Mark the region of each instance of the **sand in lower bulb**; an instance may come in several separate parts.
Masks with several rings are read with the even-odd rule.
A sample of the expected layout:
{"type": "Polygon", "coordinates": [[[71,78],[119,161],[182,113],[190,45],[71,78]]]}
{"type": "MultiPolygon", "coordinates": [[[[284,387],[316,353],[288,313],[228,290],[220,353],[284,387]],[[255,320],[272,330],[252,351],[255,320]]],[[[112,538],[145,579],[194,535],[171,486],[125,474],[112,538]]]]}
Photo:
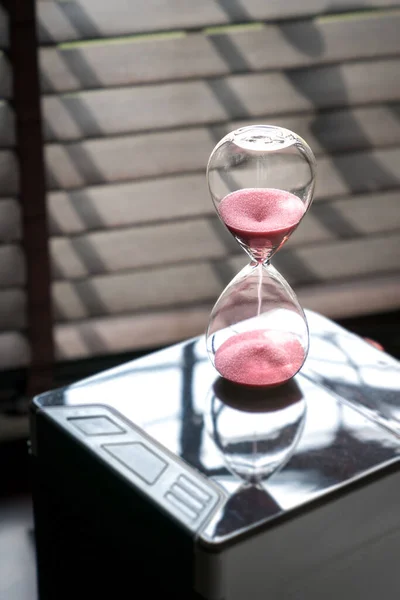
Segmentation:
{"type": "Polygon", "coordinates": [[[299,370],[305,361],[305,351],[297,336],[288,332],[269,330],[255,330],[237,334],[225,341],[217,350],[215,354],[215,367],[221,376],[235,383],[250,386],[277,386],[289,381],[299,370]]]}

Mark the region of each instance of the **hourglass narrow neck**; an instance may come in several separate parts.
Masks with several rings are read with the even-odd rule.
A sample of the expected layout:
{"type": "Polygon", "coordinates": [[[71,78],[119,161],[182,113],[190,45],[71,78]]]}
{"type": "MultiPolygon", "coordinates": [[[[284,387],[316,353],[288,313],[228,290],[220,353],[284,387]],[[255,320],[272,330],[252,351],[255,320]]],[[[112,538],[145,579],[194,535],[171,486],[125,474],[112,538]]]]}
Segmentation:
{"type": "Polygon", "coordinates": [[[263,267],[266,268],[272,267],[271,261],[271,257],[269,256],[266,258],[261,258],[258,260],[253,257],[255,256],[250,256],[251,260],[250,265],[251,268],[258,268],[262,269],[263,267]]]}

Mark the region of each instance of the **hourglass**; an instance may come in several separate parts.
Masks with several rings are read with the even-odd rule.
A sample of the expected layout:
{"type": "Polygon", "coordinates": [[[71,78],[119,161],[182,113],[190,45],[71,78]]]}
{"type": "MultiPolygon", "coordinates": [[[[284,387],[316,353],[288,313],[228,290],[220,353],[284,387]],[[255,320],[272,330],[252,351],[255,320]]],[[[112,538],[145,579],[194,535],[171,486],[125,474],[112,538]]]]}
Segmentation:
{"type": "Polygon", "coordinates": [[[312,201],[315,184],[315,158],[308,144],[298,135],[279,126],[257,125],[238,129],[227,135],[218,143],[211,154],[207,168],[208,186],[214,205],[221,220],[250,258],[250,263],[238,273],[221,294],[211,313],[207,334],[207,348],[210,359],[222,377],[232,382],[249,386],[276,386],[287,382],[300,370],[307,356],[309,339],[306,317],[293,291],[285,279],[271,264],[271,258],[284,244],[302,220],[312,201]]]}

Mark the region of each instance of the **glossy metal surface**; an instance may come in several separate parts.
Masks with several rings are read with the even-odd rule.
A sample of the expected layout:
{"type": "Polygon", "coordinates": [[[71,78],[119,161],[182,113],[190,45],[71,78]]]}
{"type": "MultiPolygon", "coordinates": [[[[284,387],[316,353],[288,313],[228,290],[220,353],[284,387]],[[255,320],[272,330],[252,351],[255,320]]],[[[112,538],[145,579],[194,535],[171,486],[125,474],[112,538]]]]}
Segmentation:
{"type": "Polygon", "coordinates": [[[224,492],[226,500],[203,529],[201,536],[208,543],[221,543],[359,479],[366,475],[398,461],[400,448],[400,368],[397,362],[318,315],[308,313],[311,338],[310,354],[300,374],[288,386],[259,392],[253,392],[225,384],[218,376],[207,358],[204,338],[192,340],[119,367],[61,390],[42,395],[37,401],[40,406],[102,404],[113,408],[191,466],[211,478],[224,492]]]}
{"type": "Polygon", "coordinates": [[[308,374],[316,381],[322,384],[361,411],[390,429],[400,436],[400,367],[398,361],[327,319],[315,313],[309,312],[307,314],[312,340],[307,361],[303,372],[308,374]]]}

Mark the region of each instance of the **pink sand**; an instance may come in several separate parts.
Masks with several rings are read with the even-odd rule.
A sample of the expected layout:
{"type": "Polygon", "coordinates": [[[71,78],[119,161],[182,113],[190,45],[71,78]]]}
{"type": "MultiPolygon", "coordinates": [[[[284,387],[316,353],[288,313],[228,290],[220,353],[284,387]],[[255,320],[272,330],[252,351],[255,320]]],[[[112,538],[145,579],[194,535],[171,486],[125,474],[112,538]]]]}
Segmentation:
{"type": "Polygon", "coordinates": [[[238,334],[230,338],[219,347],[215,355],[215,367],[222,377],[232,382],[249,386],[275,386],[280,385],[288,381],[299,371],[305,360],[305,353],[297,337],[290,333],[270,330],[257,330],[238,334]]]}
{"type": "Polygon", "coordinates": [[[279,247],[296,227],[305,213],[305,207],[300,198],[289,192],[277,189],[267,188],[249,188],[235,191],[224,197],[220,204],[218,209],[221,218],[231,232],[250,248],[262,253],[279,247]]]}

